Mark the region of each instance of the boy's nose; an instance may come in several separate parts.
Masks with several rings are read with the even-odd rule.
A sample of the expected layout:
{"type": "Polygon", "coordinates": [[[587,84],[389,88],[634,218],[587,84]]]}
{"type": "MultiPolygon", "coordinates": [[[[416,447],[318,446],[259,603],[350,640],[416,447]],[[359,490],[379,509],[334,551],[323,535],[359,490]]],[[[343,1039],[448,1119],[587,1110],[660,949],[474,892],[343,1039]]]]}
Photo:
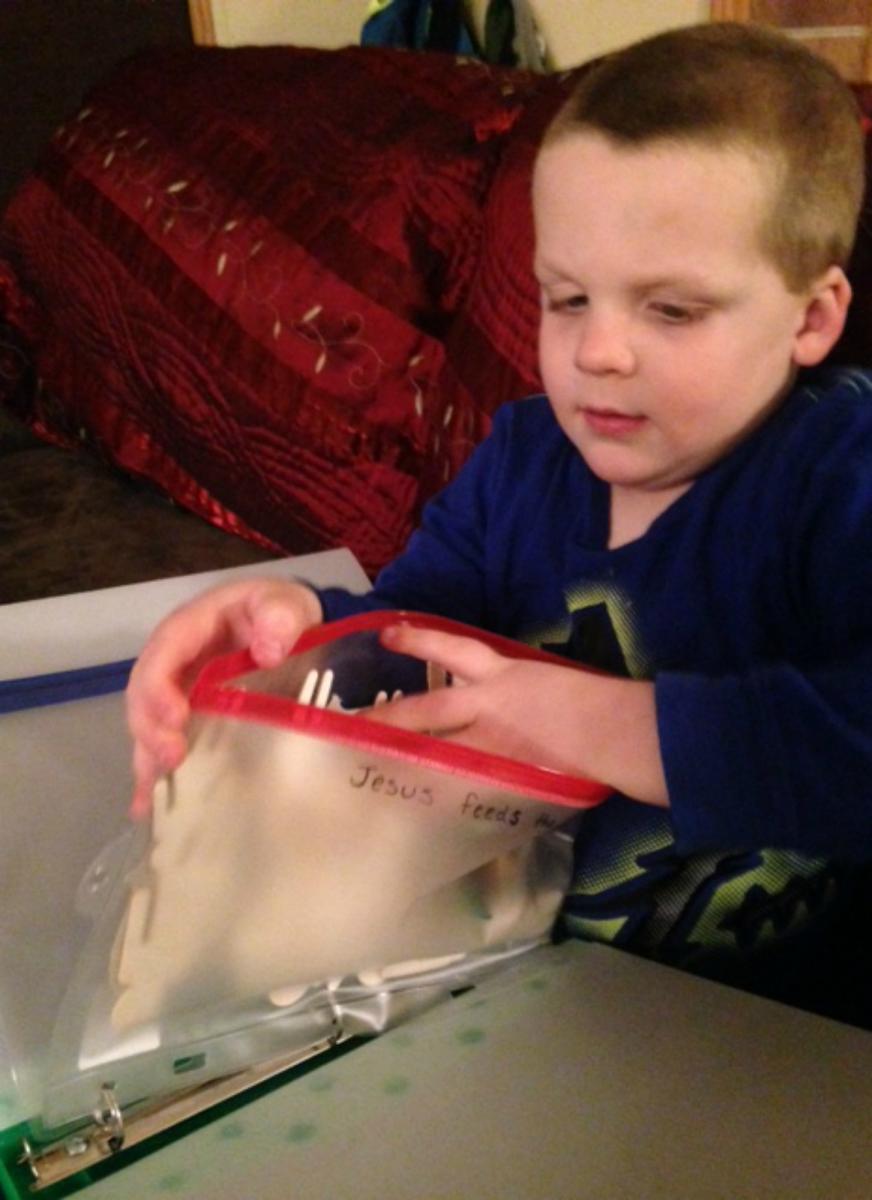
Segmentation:
{"type": "Polygon", "coordinates": [[[600,313],[587,310],[578,325],[574,357],[575,364],[580,370],[594,374],[610,373],[629,374],[635,369],[636,359],[627,322],[615,315],[600,313]]]}

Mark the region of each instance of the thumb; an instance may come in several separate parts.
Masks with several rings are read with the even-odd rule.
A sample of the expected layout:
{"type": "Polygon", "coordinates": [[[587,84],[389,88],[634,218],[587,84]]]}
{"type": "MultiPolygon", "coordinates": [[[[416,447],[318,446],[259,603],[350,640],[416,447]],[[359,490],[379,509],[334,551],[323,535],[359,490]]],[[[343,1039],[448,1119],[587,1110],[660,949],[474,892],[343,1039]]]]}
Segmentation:
{"type": "Polygon", "coordinates": [[[270,587],[253,594],[244,605],[244,616],[249,628],[248,644],[251,655],[258,666],[265,668],[278,665],[288,656],[304,627],[308,624],[304,591],[300,587],[298,592],[290,592],[286,588],[270,587]]]}

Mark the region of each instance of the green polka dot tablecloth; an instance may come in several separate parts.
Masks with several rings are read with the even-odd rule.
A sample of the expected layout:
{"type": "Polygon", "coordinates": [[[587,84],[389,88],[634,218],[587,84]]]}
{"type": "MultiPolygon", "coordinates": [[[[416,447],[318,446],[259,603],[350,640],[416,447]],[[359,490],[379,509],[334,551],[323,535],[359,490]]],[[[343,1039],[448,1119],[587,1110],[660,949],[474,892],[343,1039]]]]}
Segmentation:
{"type": "Polygon", "coordinates": [[[872,1190],[872,1035],[776,1005],[603,947],[572,943],[531,953],[515,971],[499,976],[138,1161],[78,1194],[89,1200],[144,1200],[185,1197],[200,1200],[653,1200],[869,1200],[872,1190]]]}

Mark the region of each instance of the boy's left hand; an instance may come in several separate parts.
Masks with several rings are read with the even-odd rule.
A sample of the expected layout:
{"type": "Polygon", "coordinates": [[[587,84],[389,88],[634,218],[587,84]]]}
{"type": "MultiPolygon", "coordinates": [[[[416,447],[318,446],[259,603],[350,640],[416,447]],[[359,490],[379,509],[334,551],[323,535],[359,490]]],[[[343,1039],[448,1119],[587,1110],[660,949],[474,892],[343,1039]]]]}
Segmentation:
{"type": "Polygon", "coordinates": [[[666,806],[668,799],[657,734],[653,684],[602,675],[573,667],[505,657],[475,639],[399,625],[387,629],[381,638],[388,649],[437,664],[454,676],[456,686],[438,689],[378,706],[366,715],[394,727],[449,737],[469,746],[541,766],[594,779],[642,801],[666,806]]]}

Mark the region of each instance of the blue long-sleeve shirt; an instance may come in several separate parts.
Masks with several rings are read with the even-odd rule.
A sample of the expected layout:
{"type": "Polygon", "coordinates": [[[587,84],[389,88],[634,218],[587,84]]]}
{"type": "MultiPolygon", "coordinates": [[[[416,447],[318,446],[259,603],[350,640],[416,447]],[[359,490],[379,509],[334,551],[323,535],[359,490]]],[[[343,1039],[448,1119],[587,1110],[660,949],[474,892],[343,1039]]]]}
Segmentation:
{"type": "Polygon", "coordinates": [[[827,860],[872,859],[872,375],[843,369],[809,374],[766,425],[708,470],[634,542],[608,549],[609,493],[561,431],[542,395],[501,407],[488,437],[453,483],[429,505],[405,553],[382,572],[365,601],[331,589],[321,594],[327,620],[367,606],[434,612],[562,653],[576,660],[655,683],[659,735],[671,803],[668,813],[616,797],[586,817],[579,827],[575,884],[565,910],[569,928],[685,962],[710,951],[758,947],[822,907],[838,871],[827,860]]]}

